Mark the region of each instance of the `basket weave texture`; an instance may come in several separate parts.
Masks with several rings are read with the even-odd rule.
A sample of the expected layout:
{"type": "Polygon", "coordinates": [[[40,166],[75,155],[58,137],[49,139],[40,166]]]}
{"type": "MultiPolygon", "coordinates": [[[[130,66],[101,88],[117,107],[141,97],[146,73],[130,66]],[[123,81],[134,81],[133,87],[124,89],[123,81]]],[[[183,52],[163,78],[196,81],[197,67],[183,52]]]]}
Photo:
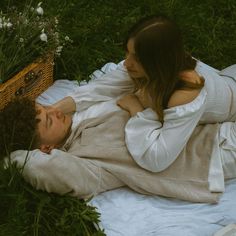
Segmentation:
{"type": "Polygon", "coordinates": [[[45,90],[53,83],[53,56],[47,56],[49,57],[39,59],[32,63],[27,66],[13,77],[4,83],[0,85],[0,109],[7,105],[11,100],[17,97],[27,97],[33,100],[45,90]]]}

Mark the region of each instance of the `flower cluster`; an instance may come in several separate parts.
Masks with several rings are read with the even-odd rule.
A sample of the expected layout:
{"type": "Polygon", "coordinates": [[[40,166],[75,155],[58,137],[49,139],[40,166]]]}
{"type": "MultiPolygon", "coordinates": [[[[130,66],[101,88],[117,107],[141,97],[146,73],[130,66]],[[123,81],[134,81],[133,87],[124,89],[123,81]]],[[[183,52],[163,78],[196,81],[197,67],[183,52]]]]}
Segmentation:
{"type": "Polygon", "coordinates": [[[24,10],[20,12],[14,7],[9,8],[6,13],[0,12],[0,83],[2,83],[9,79],[13,76],[28,64],[35,60],[36,58],[44,56],[48,54],[53,54],[56,56],[60,56],[64,46],[72,41],[67,35],[63,35],[59,30],[57,17],[49,18],[45,17],[44,10],[42,6],[42,1],[35,6],[25,6],[24,10]]]}

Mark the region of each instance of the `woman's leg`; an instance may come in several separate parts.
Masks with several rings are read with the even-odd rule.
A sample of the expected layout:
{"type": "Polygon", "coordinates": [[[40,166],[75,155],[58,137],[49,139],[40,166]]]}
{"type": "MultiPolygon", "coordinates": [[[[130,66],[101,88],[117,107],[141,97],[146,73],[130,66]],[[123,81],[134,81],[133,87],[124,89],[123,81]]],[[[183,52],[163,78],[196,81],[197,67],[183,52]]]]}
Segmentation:
{"type": "Polygon", "coordinates": [[[222,164],[224,172],[224,175],[226,179],[231,178],[236,178],[236,122],[226,122],[221,125],[219,132],[219,145],[221,154],[222,164]]]}

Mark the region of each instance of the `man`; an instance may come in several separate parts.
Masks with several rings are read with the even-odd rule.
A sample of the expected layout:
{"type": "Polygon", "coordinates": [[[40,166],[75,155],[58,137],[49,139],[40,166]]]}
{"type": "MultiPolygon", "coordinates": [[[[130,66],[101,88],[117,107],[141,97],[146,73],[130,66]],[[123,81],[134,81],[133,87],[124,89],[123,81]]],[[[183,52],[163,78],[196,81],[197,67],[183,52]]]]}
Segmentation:
{"type": "MultiPolygon", "coordinates": [[[[124,80],[117,79],[119,73],[115,71],[108,75],[116,85],[111,90],[106,90],[106,83],[109,83],[108,78],[104,78],[99,81],[80,88],[70,97],[66,98],[50,107],[44,107],[27,101],[29,108],[22,102],[22,107],[19,102],[17,106],[21,113],[17,117],[12,113],[10,108],[14,103],[8,106],[0,113],[2,129],[5,125],[3,120],[11,117],[12,121],[8,121],[9,126],[2,135],[4,146],[10,149],[6,153],[19,149],[39,148],[44,154],[35,149],[29,155],[20,151],[14,152],[11,156],[12,160],[17,162],[19,166],[24,166],[23,176],[36,188],[61,194],[71,193],[71,195],[85,198],[98,193],[126,185],[138,192],[145,194],[156,194],[164,196],[199,202],[217,202],[219,195],[213,191],[224,191],[219,188],[212,189],[208,182],[209,178],[208,174],[212,155],[219,155],[219,144],[214,142],[220,130],[217,124],[197,127],[192,137],[175,162],[166,170],[159,173],[153,173],[140,168],[133,160],[125,146],[124,133],[125,125],[129,117],[129,113],[120,110],[113,99],[108,99],[111,95],[119,97],[119,84],[124,85],[124,80]],[[19,129],[15,127],[22,123],[20,119],[26,117],[25,110],[33,110],[31,120],[34,120],[31,125],[26,123],[31,137],[23,136],[17,140],[18,135],[11,135],[24,129],[21,124],[19,129]],[[80,111],[73,115],[73,123],[71,115],[66,113],[76,110],[80,111]],[[59,107],[64,108],[63,112],[57,109],[59,107]],[[105,89],[101,96],[100,89],[105,89]],[[27,142],[22,138],[27,137],[27,142]]],[[[122,94],[129,92],[133,89],[129,82],[122,91],[122,94]]],[[[228,131],[229,135],[232,123],[227,123],[228,131]]],[[[222,182],[223,169],[218,177],[222,182]]],[[[124,74],[120,70],[120,76],[124,79],[124,74]]]]}

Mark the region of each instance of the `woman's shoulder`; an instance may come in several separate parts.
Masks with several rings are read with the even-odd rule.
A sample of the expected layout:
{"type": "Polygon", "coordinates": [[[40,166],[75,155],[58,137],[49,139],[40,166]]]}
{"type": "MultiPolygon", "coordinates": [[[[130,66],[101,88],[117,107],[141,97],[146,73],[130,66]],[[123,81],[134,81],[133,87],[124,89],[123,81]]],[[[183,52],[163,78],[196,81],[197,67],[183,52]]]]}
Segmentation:
{"type": "Polygon", "coordinates": [[[198,73],[197,71],[193,70],[184,70],[186,71],[182,71],[179,75],[181,79],[182,80],[188,83],[198,84],[202,84],[202,78],[198,73]]]}
{"type": "Polygon", "coordinates": [[[171,96],[168,103],[168,108],[170,108],[176,106],[183,105],[191,102],[196,98],[197,98],[200,93],[202,88],[204,85],[204,81],[202,77],[194,70],[187,70],[180,73],[180,75],[181,80],[183,80],[186,85],[184,87],[174,91],[174,92],[171,96]]]}
{"type": "Polygon", "coordinates": [[[191,102],[195,99],[197,98],[201,91],[201,89],[195,89],[191,90],[176,90],[172,95],[169,100],[168,104],[168,108],[174,107],[177,106],[186,104],[191,102]]]}

